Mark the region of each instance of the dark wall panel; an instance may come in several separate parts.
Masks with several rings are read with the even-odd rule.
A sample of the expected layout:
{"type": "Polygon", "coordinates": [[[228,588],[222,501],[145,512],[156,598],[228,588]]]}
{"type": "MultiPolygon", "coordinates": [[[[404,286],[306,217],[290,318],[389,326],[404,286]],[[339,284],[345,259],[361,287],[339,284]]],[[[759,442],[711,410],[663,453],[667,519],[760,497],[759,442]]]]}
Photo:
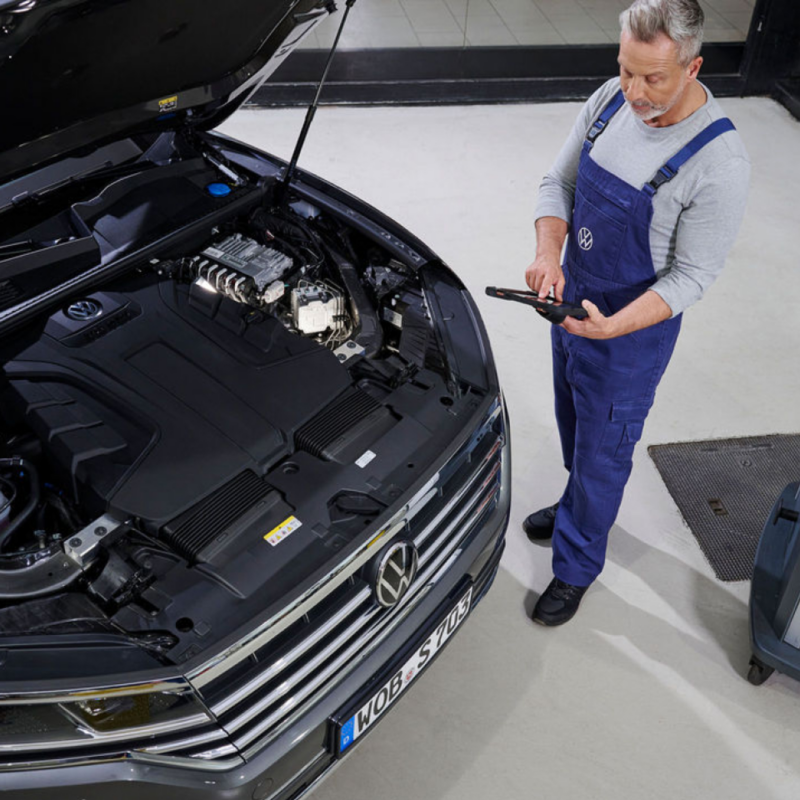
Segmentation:
{"type": "MultiPolygon", "coordinates": [[[[616,73],[617,45],[575,45],[569,46],[513,47],[421,48],[345,51],[336,53],[322,103],[473,103],[585,99],[601,82],[616,73]]],[[[746,43],[707,44],[703,49],[705,61],[700,77],[717,96],[770,95],[784,103],[800,119],[800,0],[757,0],[746,43]]],[[[298,51],[253,98],[258,105],[297,105],[311,102],[327,53],[320,51],[298,51]]]]}
{"type": "MultiPolygon", "coordinates": [[[[564,46],[397,49],[342,51],[335,56],[322,97],[325,103],[470,103],[569,100],[586,98],[603,82],[617,73],[617,45],[564,46]]],[[[306,50],[295,53],[255,95],[253,102],[260,105],[293,105],[311,102],[328,53],[306,50]]],[[[745,51],[742,43],[708,44],[703,51],[705,61],[701,77],[714,93],[721,96],[741,94],[739,68],[745,51]]]]}
{"type": "Polygon", "coordinates": [[[800,2],[796,0],[758,0],[754,11],[753,20],[748,38],[743,70],[746,79],[745,92],[749,94],[768,94],[773,92],[776,82],[787,78],[800,77],[800,2]]]}

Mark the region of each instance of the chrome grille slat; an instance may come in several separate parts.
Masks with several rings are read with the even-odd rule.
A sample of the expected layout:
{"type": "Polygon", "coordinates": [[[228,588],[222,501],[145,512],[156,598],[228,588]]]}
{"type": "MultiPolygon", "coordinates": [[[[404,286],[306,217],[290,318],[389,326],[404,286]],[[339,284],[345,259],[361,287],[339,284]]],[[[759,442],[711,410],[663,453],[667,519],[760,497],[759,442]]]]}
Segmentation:
{"type": "Polygon", "coordinates": [[[222,773],[242,766],[244,761],[241,755],[237,754],[227,758],[219,757],[208,760],[194,757],[178,756],[171,754],[152,754],[133,752],[130,757],[136,761],[151,764],[159,764],[171,767],[184,767],[190,770],[197,770],[199,767],[210,772],[222,773]]]}
{"type": "Polygon", "coordinates": [[[475,496],[470,504],[464,507],[454,519],[450,521],[437,538],[433,542],[420,556],[420,566],[424,565],[433,555],[439,544],[446,540],[449,535],[453,532],[460,522],[464,515],[480,502],[482,495],[475,496]]]}
{"type": "Polygon", "coordinates": [[[238,750],[235,746],[228,744],[209,750],[193,754],[192,758],[207,760],[214,760],[225,757],[238,754],[238,750]]]}
{"type": "Polygon", "coordinates": [[[238,690],[214,705],[212,709],[215,714],[221,715],[275,676],[279,672],[292,664],[335,628],[361,605],[371,593],[367,588],[360,592],[335,615],[320,628],[316,630],[303,641],[288,655],[271,664],[264,670],[259,673],[238,690]]]}
{"type": "Polygon", "coordinates": [[[292,675],[292,679],[283,682],[266,696],[252,705],[243,713],[230,722],[225,724],[226,730],[232,732],[237,730],[289,692],[328,659],[332,653],[337,651],[369,622],[380,609],[378,608],[365,613],[301,669],[292,675]]]}
{"type": "MultiPolygon", "coordinates": [[[[454,497],[452,503],[457,503],[471,490],[479,478],[480,474],[491,460],[496,454],[501,444],[499,439],[490,452],[481,462],[470,478],[459,490],[454,497]]],[[[415,544],[420,548],[442,520],[448,514],[448,507],[445,507],[426,527],[417,537],[414,537],[415,544]]]]}
{"type": "Polygon", "coordinates": [[[177,740],[170,742],[163,743],[137,748],[138,752],[151,753],[164,753],[182,750],[209,743],[219,741],[227,743],[227,737],[221,729],[216,729],[206,733],[177,740]]]}

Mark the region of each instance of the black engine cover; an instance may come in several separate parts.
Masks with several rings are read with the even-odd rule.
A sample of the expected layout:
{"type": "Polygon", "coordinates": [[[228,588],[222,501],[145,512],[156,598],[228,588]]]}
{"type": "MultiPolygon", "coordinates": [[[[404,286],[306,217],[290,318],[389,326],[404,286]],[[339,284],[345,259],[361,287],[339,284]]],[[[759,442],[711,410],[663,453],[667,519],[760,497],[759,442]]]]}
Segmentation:
{"type": "Polygon", "coordinates": [[[150,274],[133,277],[89,298],[100,309],[83,303],[84,320],[75,320],[62,310],[51,317],[42,336],[4,365],[8,383],[3,406],[31,427],[44,443],[49,460],[74,500],[98,515],[105,512],[137,519],[153,532],[247,469],[260,476],[291,451],[294,432],[351,384],[348,373],[329,350],[290,332],[276,319],[205,291],[150,274]]]}

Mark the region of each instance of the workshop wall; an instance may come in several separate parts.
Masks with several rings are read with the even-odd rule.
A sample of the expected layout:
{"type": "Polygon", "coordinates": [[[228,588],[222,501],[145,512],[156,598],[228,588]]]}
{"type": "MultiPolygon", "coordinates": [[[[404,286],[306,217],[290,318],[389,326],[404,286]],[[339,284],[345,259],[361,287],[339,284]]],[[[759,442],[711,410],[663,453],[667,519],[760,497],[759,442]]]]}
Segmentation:
{"type": "MultiPolygon", "coordinates": [[[[322,96],[322,103],[429,104],[493,103],[584,99],[617,71],[616,61],[620,14],[628,0],[363,0],[353,5],[322,96]]],[[[773,95],[789,106],[794,86],[800,83],[800,2],[796,0],[700,0],[706,15],[703,79],[717,96],[773,95]]],[[[342,8],[317,26],[253,98],[254,105],[304,105],[312,100],[341,18],[342,8]]]]}

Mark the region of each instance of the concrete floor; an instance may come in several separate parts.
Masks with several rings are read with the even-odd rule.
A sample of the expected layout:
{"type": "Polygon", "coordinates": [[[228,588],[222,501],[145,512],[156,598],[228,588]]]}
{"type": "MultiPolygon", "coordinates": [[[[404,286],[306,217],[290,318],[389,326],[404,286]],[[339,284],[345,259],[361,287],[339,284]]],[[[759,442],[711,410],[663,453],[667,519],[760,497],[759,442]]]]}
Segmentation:
{"type": "MultiPolygon", "coordinates": [[[[747,583],[718,583],[646,454],[649,443],[799,431],[797,345],[800,339],[797,187],[800,183],[800,125],[770,99],[723,100],[723,105],[742,133],[754,164],[748,216],[724,273],[702,302],[686,314],[682,336],[648,422],[610,547],[606,571],[586,596],[578,616],[562,629],[544,629],[527,619],[534,601],[550,579],[550,549],[529,544],[519,526],[526,513],[558,498],[564,481],[553,417],[547,324],[527,309],[498,303],[482,294],[485,284],[523,286],[523,272],[534,253],[533,211],[537,188],[578,110],[578,104],[429,108],[322,108],[318,115],[300,164],[368,200],[415,232],[457,270],[475,295],[491,337],[512,420],[514,500],[506,554],[494,588],[437,663],[314,795],[315,800],[347,800],[587,798],[800,798],[800,684],[778,675],[757,689],[744,680],[749,657],[747,583]]],[[[226,132],[287,158],[302,121],[302,111],[242,111],[223,126],[226,132]]]]}

